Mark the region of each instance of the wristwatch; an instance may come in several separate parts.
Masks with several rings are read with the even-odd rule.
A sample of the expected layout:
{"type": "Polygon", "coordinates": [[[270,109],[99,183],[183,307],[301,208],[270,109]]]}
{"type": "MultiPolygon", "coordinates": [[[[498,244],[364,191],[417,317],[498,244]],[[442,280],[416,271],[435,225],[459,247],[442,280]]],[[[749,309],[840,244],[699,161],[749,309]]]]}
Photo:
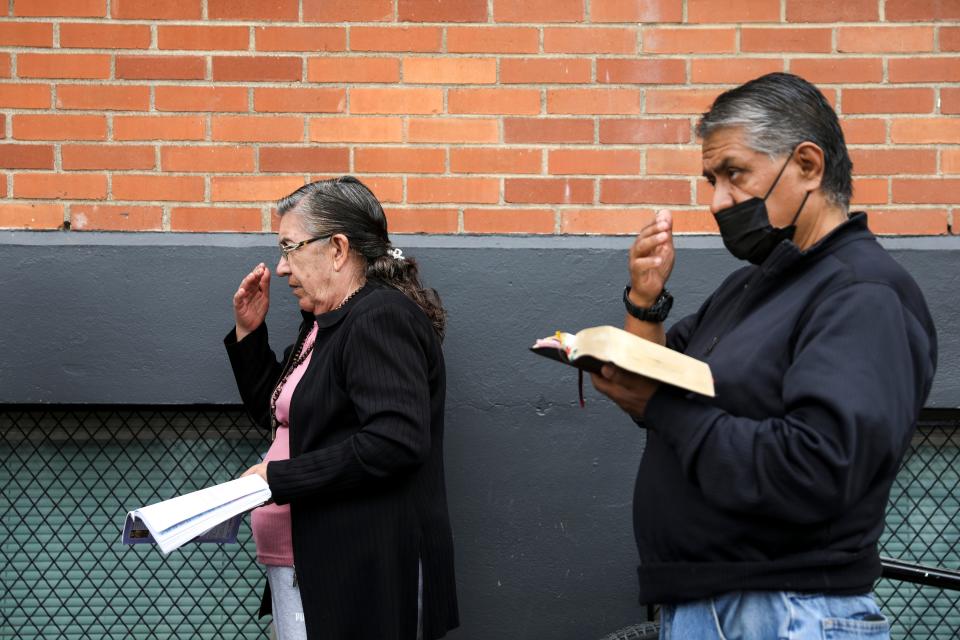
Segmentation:
{"type": "Polygon", "coordinates": [[[626,310],[630,315],[639,320],[649,322],[663,322],[667,317],[671,309],[673,302],[673,296],[664,288],[650,307],[641,307],[637,306],[630,301],[629,296],[631,289],[630,284],[624,288],[623,299],[626,310]]]}

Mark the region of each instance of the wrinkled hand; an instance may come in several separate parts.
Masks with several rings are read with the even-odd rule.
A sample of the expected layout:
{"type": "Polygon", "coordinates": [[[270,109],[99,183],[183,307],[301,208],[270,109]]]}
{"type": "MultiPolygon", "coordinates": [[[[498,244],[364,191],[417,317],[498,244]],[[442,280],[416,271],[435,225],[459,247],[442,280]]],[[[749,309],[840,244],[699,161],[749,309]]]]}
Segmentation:
{"type": "Polygon", "coordinates": [[[242,474],[241,477],[246,477],[246,476],[255,474],[260,476],[267,483],[267,468],[268,462],[264,462],[258,464],[251,467],[242,474]]]}
{"type": "Polygon", "coordinates": [[[664,287],[674,266],[675,256],[672,231],[672,215],[669,210],[661,209],[657,214],[654,220],[641,230],[630,249],[629,256],[629,267],[631,279],[631,300],[639,306],[648,307],[652,305],[664,287]]]}
{"type": "Polygon", "coordinates": [[[265,319],[269,306],[270,270],[262,262],[243,279],[237,291],[233,297],[233,306],[236,324],[236,332],[238,341],[259,327],[265,319]]]}
{"type": "Polygon", "coordinates": [[[591,379],[595,388],[609,398],[628,414],[636,418],[642,418],[645,413],[647,404],[649,400],[659,387],[659,382],[649,378],[632,373],[610,364],[604,364],[600,374],[591,374],[591,379]]]}

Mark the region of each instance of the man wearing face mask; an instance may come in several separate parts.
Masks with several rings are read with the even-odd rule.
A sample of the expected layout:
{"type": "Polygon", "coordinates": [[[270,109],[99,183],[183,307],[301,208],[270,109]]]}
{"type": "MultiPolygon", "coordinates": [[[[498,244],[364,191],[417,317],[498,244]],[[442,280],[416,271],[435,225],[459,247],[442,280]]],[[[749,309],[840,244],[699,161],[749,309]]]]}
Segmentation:
{"type": "Polygon", "coordinates": [[[779,73],[764,76],[719,96],[699,124],[704,175],[714,188],[711,208],[728,251],[751,264],[732,273],[696,312],[663,330],[672,299],[665,287],[674,263],[670,212],[664,211],[636,238],[629,255],[630,282],[624,293],[627,330],[708,362],[715,378],[716,398],[703,397],[608,366],[592,382],[646,429],[648,438],[635,485],[634,526],[640,558],[640,602],[661,604],[661,638],[887,638],[890,629],[870,594],[881,569],[877,548],[890,489],[931,385],[936,363],[936,334],[923,296],[912,278],[888,255],[868,229],[865,213],[849,213],[852,167],[835,112],[816,88],[795,75],[779,73]]]}

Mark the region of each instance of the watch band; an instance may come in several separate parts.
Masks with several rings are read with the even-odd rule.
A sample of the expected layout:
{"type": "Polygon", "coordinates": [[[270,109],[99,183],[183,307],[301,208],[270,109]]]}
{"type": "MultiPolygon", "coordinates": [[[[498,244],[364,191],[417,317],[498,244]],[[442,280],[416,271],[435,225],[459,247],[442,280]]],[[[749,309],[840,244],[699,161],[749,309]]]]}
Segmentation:
{"type": "Polygon", "coordinates": [[[673,301],[672,295],[664,288],[658,296],[651,307],[640,307],[632,303],[629,298],[631,287],[628,285],[624,288],[623,299],[626,310],[631,316],[639,320],[649,322],[663,322],[667,317],[672,307],[673,301]]]}

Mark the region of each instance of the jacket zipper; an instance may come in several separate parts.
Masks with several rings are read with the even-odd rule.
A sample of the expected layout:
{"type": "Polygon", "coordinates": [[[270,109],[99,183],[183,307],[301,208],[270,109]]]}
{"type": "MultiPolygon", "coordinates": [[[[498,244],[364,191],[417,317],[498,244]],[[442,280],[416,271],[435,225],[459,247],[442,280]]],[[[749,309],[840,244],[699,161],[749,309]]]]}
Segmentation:
{"type": "Polygon", "coordinates": [[[734,313],[721,331],[716,333],[705,351],[704,355],[708,355],[712,352],[719,342],[742,317],[744,308],[749,297],[750,288],[760,281],[763,275],[762,270],[758,270],[757,274],[750,278],[742,287],[742,292],[741,297],[734,313]]]}

